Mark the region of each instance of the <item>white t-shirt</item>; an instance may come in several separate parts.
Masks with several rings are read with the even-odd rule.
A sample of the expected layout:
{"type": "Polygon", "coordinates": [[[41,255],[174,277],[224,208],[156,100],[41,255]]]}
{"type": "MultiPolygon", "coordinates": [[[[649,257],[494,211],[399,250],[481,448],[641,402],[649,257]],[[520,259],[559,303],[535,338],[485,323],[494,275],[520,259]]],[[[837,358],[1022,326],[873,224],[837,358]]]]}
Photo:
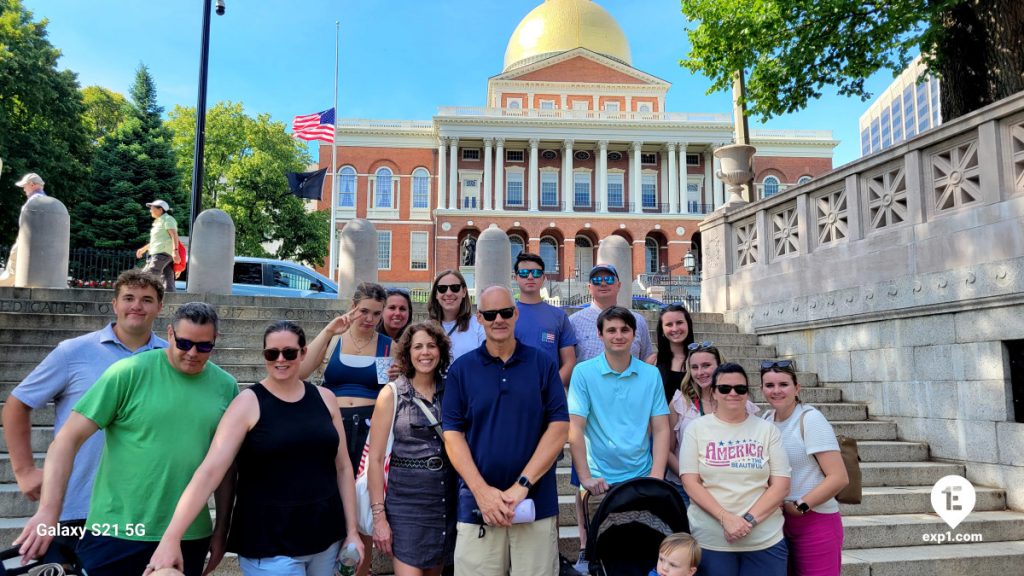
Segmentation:
{"type": "MultiPolygon", "coordinates": [[[[790,492],[786,499],[793,501],[800,499],[824,480],[824,474],[813,455],[822,452],[840,450],[834,430],[821,412],[800,402],[786,421],[774,422],[774,410],[764,416],[771,419],[781,432],[784,447],[792,468],[791,485],[790,492]],[[804,425],[803,439],[800,430],[800,418],[803,413],[804,425]]],[[[816,512],[824,514],[837,513],[840,505],[833,497],[812,509],[816,512]]]]}
{"type": "MultiPolygon", "coordinates": [[[[767,489],[769,476],[790,477],[790,467],[781,439],[780,431],[769,422],[749,415],[745,421],[735,424],[722,421],[712,413],[691,423],[685,430],[681,452],[681,474],[698,473],[703,485],[728,512],[742,516],[748,512],[767,489]]],[[[775,545],[783,538],[783,517],[781,509],[777,509],[755,527],[748,536],[732,544],[728,543],[721,525],[716,517],[696,504],[689,506],[688,513],[691,532],[703,548],[719,551],[738,552],[763,550],[775,545]]]]}
{"type": "Polygon", "coordinates": [[[474,315],[470,317],[467,331],[459,331],[457,327],[457,321],[445,322],[441,323],[442,328],[449,338],[452,344],[451,355],[451,361],[455,360],[464,354],[479,347],[484,341],[486,337],[483,327],[479,323],[474,315]]]}

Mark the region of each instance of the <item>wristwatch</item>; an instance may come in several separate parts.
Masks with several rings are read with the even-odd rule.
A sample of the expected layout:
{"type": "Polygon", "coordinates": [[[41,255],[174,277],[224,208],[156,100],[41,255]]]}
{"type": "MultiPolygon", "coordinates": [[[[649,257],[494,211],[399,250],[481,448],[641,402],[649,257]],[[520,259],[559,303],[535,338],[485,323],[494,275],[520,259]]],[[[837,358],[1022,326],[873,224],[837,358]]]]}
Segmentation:
{"type": "Polygon", "coordinates": [[[528,489],[532,489],[533,485],[525,475],[519,477],[518,482],[519,485],[528,489]]]}
{"type": "Polygon", "coordinates": [[[806,514],[810,509],[809,505],[802,501],[795,501],[794,504],[797,510],[802,514],[806,514]]]}
{"type": "Polygon", "coordinates": [[[748,512],[742,518],[746,521],[750,523],[753,528],[754,526],[758,525],[758,521],[756,519],[752,514],[748,512]]]}

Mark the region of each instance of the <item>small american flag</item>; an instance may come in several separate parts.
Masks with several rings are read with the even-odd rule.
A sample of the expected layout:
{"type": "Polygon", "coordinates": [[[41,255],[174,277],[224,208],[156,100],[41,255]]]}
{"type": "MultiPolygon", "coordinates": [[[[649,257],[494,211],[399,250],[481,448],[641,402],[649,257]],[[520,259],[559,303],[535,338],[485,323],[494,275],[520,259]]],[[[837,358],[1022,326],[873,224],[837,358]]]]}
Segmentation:
{"type": "Polygon", "coordinates": [[[294,137],[309,141],[314,140],[319,140],[327,142],[333,142],[335,134],[335,108],[308,115],[296,116],[293,120],[292,128],[294,137]]]}

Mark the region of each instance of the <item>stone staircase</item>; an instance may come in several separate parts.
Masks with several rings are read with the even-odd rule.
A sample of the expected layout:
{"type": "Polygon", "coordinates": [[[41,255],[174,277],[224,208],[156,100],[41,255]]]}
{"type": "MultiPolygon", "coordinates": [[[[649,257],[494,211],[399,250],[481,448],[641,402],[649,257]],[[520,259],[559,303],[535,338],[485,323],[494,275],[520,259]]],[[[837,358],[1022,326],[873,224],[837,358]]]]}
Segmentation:
{"type": "MultiPolygon", "coordinates": [[[[842,505],[845,529],[843,576],[890,576],[939,575],[1004,576],[1024,573],[1019,561],[1024,553],[1024,514],[1007,510],[1003,490],[978,486],[975,510],[954,532],[931,510],[930,487],[942,476],[965,473],[962,464],[929,460],[927,444],[900,441],[895,423],[871,420],[864,404],[843,402],[842,389],[818,381],[815,374],[801,373],[802,399],[820,408],[838,432],[859,439],[865,490],[862,505],[842,505]],[[983,542],[935,545],[924,541],[924,534],[981,534],[983,542]]],[[[111,317],[109,306],[112,292],[95,290],[32,290],[3,288],[0,293],[0,396],[4,400],[13,388],[59,341],[102,327],[111,317]]],[[[206,299],[217,307],[223,319],[214,361],[234,374],[242,384],[253,382],[262,376],[263,364],[257,352],[265,325],[272,319],[289,318],[300,322],[312,338],[339,309],[336,301],[212,296],[206,299]]],[[[774,347],[758,346],[756,336],[741,333],[717,314],[695,314],[696,340],[712,340],[729,359],[743,364],[757,384],[759,360],[774,357],[774,347]]],[[[17,489],[4,441],[0,445],[0,541],[11,543],[35,508],[17,489]]],[[[560,550],[574,560],[579,545],[566,451],[558,470],[560,514],[560,550]]],[[[33,412],[32,447],[40,464],[52,437],[53,408],[33,412]]],[[[196,297],[174,293],[167,297],[163,317],[156,325],[161,333],[173,308],[196,297]]],[[[215,575],[238,575],[237,560],[228,557],[215,575]]],[[[376,562],[377,573],[387,573],[388,562],[376,562]]],[[[761,401],[759,390],[754,391],[754,401],[761,401]]]]}

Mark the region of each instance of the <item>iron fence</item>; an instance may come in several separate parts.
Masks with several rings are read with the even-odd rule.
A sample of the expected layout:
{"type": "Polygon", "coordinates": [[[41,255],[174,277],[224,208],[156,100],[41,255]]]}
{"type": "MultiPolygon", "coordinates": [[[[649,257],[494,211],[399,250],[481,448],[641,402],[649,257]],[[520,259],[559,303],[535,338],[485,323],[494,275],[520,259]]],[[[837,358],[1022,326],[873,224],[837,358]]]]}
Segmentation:
{"type": "MultiPolygon", "coordinates": [[[[134,251],[126,250],[108,250],[89,248],[70,249],[69,259],[68,286],[72,288],[112,288],[114,282],[122,271],[140,266],[140,261],[136,257],[134,251]]],[[[6,268],[11,246],[0,245],[0,268],[6,268]]]]}

